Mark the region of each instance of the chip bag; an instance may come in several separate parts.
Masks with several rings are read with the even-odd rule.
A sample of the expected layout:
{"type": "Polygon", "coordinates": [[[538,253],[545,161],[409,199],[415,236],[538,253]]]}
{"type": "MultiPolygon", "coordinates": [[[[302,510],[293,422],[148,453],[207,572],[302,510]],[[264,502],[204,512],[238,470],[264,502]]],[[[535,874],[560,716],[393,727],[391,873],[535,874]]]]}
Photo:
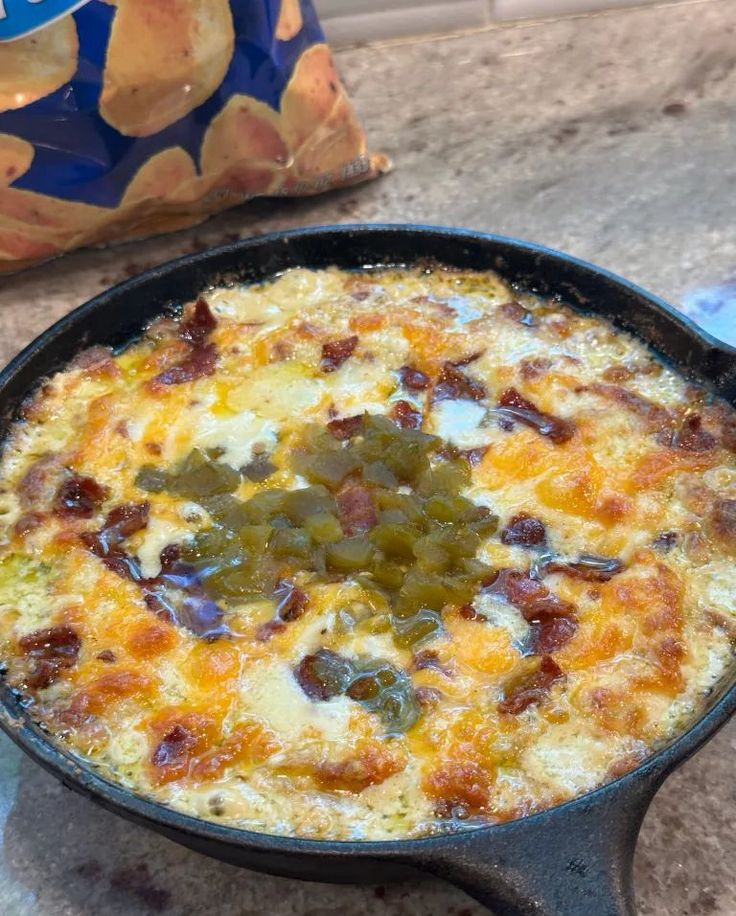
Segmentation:
{"type": "Polygon", "coordinates": [[[256,196],[306,195],[372,178],[389,167],[383,156],[367,154],[365,136],[338,75],[309,0],[63,0],[0,0],[0,272],[12,272],[78,247],[143,237],[191,226],[215,213],[256,196]]]}

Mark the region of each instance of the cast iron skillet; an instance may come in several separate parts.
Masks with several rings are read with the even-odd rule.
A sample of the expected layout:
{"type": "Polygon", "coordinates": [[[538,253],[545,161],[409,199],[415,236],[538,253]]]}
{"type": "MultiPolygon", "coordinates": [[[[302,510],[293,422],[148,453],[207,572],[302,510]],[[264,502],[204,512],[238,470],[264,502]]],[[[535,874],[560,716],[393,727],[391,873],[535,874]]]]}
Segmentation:
{"type": "MultiPolygon", "coordinates": [[[[385,842],[329,842],[267,835],[220,826],[176,812],[114,785],[52,743],[6,686],[0,687],[0,726],[31,756],[70,787],[118,813],[198,851],[240,866],[286,876],[332,882],[382,882],[432,873],[457,885],[502,916],[610,916],[633,913],[632,861],[636,838],[649,802],[665,778],[708,740],[736,709],[736,685],[733,681],[710,698],[703,715],[689,730],[629,774],[578,799],[519,821],[448,836],[385,842]]],[[[497,269],[510,279],[609,317],[655,347],[679,367],[732,402],[736,399],[736,350],[703,333],[664,302],[608,272],[571,257],[529,243],[466,231],[429,227],[376,225],[327,227],[275,234],[222,247],[165,264],[99,295],[58,322],[21,353],[0,375],[0,438],[25,397],[43,377],[65,365],[81,348],[94,344],[119,346],[131,340],[154,317],[193,298],[207,286],[229,280],[258,281],[293,266],[354,268],[385,264],[410,264],[426,257],[462,268],[497,269]]]]}

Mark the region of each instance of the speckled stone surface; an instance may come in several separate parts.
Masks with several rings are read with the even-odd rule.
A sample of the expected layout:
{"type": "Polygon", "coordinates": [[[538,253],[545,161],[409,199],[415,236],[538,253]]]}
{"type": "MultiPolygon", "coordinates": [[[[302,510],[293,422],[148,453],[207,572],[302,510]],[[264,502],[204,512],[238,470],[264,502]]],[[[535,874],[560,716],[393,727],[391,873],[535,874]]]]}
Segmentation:
{"type": "MultiPolygon", "coordinates": [[[[528,238],[581,255],[623,274],[680,305],[716,333],[736,343],[736,1],[704,0],[670,7],[620,11],[600,16],[517,26],[458,37],[363,48],[341,53],[339,61],[374,143],[395,157],[396,172],[377,183],[308,201],[252,204],[184,234],[109,250],[80,253],[3,282],[0,291],[0,358],[6,359],[63,313],[112,283],[170,257],[243,235],[294,225],[359,221],[416,221],[463,225],[528,238]]],[[[459,891],[439,884],[359,888],[312,885],[257,875],[202,858],[100,809],[63,788],[1,738],[0,743],[0,911],[8,916],[128,916],[147,913],[294,916],[479,916],[481,909],[459,891]]],[[[733,724],[669,780],[655,800],[642,831],[635,861],[640,916],[733,916],[736,911],[736,793],[734,775],[736,728],[733,724]]]]}

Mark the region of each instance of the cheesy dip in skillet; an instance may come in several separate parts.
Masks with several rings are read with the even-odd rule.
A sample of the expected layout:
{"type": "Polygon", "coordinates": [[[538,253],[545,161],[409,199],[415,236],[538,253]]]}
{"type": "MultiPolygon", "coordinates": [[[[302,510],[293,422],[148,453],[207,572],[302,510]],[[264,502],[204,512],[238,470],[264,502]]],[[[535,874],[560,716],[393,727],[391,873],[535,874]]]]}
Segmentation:
{"type": "Polygon", "coordinates": [[[111,779],[184,812],[242,828],[317,838],[385,840],[510,820],[559,803],[627,772],[689,723],[731,663],[735,633],[736,414],[668,368],[641,344],[605,321],[513,289],[497,276],[432,267],[358,272],[293,270],[266,284],[209,290],[177,319],[163,318],[119,355],[94,347],[40,387],[4,445],[0,499],[0,643],[5,677],[51,734],[111,779]]]}

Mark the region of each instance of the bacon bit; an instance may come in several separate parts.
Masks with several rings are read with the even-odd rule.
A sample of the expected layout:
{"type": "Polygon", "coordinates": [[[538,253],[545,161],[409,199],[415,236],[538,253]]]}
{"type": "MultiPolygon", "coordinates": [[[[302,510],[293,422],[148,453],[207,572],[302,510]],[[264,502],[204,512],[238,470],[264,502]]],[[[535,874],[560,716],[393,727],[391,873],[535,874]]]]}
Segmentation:
{"type": "Polygon", "coordinates": [[[412,662],[415,671],[426,670],[434,670],[439,672],[449,678],[453,677],[453,672],[449,667],[442,664],[436,652],[425,650],[414,655],[412,662]]]}
{"type": "Polygon", "coordinates": [[[149,503],[140,504],[124,504],[116,507],[109,513],[103,526],[99,531],[82,532],[81,539],[85,546],[111,570],[123,578],[128,578],[138,582],[140,573],[134,560],[120,546],[124,540],[148,525],[149,503]]]}
{"type": "Polygon", "coordinates": [[[537,626],[533,625],[532,630],[533,634],[532,641],[533,652],[537,655],[545,655],[558,651],[574,637],[578,629],[578,623],[576,619],[562,616],[540,619],[537,626]]]}
{"type": "Polygon", "coordinates": [[[736,552],[736,499],[717,498],[714,502],[710,517],[710,522],[714,535],[730,552],[736,552]]]}
{"type": "Polygon", "coordinates": [[[539,357],[526,359],[521,361],[520,366],[520,373],[523,380],[535,380],[546,374],[553,364],[550,359],[539,357]]]}
{"type": "Polygon", "coordinates": [[[327,667],[337,669],[346,665],[346,659],[328,649],[320,649],[317,653],[311,654],[304,657],[294,672],[295,677],[306,696],[313,700],[325,701],[342,693],[342,687],[336,678],[329,682],[323,679],[318,670],[327,667]]]}
{"type": "Polygon", "coordinates": [[[679,430],[673,432],[671,429],[663,430],[658,439],[661,444],[671,448],[691,452],[700,453],[713,450],[717,444],[716,437],[702,427],[702,418],[697,414],[692,414],[684,419],[679,430]]]}
{"type": "Polygon", "coordinates": [[[178,363],[156,376],[151,382],[154,389],[158,385],[167,386],[181,384],[214,374],[218,354],[216,346],[210,342],[201,346],[193,346],[189,354],[178,363]]]}
{"type": "Polygon", "coordinates": [[[498,708],[501,713],[517,715],[533,705],[537,705],[543,702],[546,698],[552,685],[566,676],[551,656],[543,655],[539,669],[513,686],[506,694],[505,698],[499,704],[498,708]]]}
{"type": "Polygon", "coordinates": [[[217,321],[208,304],[203,298],[199,298],[195,304],[192,314],[180,324],[179,333],[180,337],[196,347],[201,346],[217,325],[217,321]]]}
{"type": "Polygon", "coordinates": [[[102,530],[109,543],[117,543],[146,528],[148,523],[149,511],[149,504],[145,502],[137,504],[122,504],[114,508],[109,512],[102,530]]]}
{"type": "Polygon", "coordinates": [[[405,768],[406,759],[391,753],[382,745],[377,742],[364,740],[358,742],[355,755],[343,761],[335,762],[325,760],[319,763],[315,769],[315,780],[321,788],[329,790],[345,790],[357,794],[372,785],[378,785],[405,768]]]}
{"type": "Polygon", "coordinates": [[[503,316],[511,320],[528,327],[533,327],[536,323],[533,313],[526,309],[522,304],[514,300],[509,302],[505,303],[500,306],[500,311],[503,316]]]}
{"type": "Polygon", "coordinates": [[[574,606],[553,593],[541,583],[527,574],[513,570],[507,569],[501,571],[495,581],[488,589],[489,593],[500,595],[511,604],[518,608],[526,621],[531,624],[530,643],[529,648],[532,654],[543,655],[561,648],[574,636],[578,628],[578,622],[574,606]]]}
{"type": "Polygon", "coordinates": [[[104,650],[97,654],[96,658],[101,661],[108,663],[115,663],[117,659],[116,655],[110,650],[104,650]]]}
{"type": "Polygon", "coordinates": [[[349,486],[338,493],[336,498],[341,525],[345,534],[350,536],[370,530],[378,524],[379,518],[372,491],[366,487],[361,485],[349,486]]]}
{"type": "Polygon", "coordinates": [[[669,427],[673,419],[669,410],[630,390],[618,385],[596,383],[589,385],[581,386],[575,389],[576,393],[590,392],[617,403],[643,420],[649,431],[656,432],[669,427]]]}
{"type": "Polygon", "coordinates": [[[410,403],[404,400],[399,400],[394,405],[390,413],[390,417],[401,429],[420,429],[423,421],[422,413],[418,410],[410,403]]]}
{"type": "Polygon", "coordinates": [[[500,395],[498,411],[504,419],[516,421],[533,428],[541,435],[549,438],[556,444],[564,444],[572,438],[576,430],[576,424],[572,421],[562,419],[538,410],[533,403],[525,398],[514,388],[508,388],[500,395]]]}
{"type": "Polygon", "coordinates": [[[459,606],[458,613],[460,617],[466,620],[486,620],[483,616],[478,613],[472,603],[459,606]]]}
{"type": "Polygon", "coordinates": [[[361,432],[364,426],[364,414],[330,420],[327,424],[328,431],[339,441],[345,441],[350,439],[361,432]]]}
{"type": "Polygon", "coordinates": [[[274,597],[277,603],[276,622],[290,622],[298,620],[303,614],[309,601],[307,593],[298,587],[292,582],[282,579],[277,585],[274,591],[274,597]]]}
{"type": "Polygon", "coordinates": [[[433,392],[433,402],[439,402],[445,400],[465,399],[479,401],[485,398],[487,393],[484,385],[480,382],[471,378],[461,371],[451,362],[445,362],[441,370],[433,392]]]}
{"type": "Polygon", "coordinates": [[[171,768],[182,769],[188,762],[189,758],[197,743],[195,736],[187,729],[180,725],[175,725],[165,736],[156,747],[152,756],[152,763],[157,769],[171,768]]]}
{"type": "Polygon", "coordinates": [[[61,517],[80,518],[90,518],[97,510],[100,503],[110,496],[109,488],[96,482],[93,478],[87,476],[75,475],[61,483],[57,491],[53,508],[55,513],[61,517]]]}
{"type": "Polygon", "coordinates": [[[617,383],[628,381],[635,377],[635,373],[630,369],[621,365],[616,365],[606,368],[601,375],[606,382],[617,383]]]}
{"type": "Polygon", "coordinates": [[[329,373],[336,371],[353,353],[359,341],[357,334],[344,339],[326,342],[322,347],[322,360],[321,367],[323,372],[329,373]]]}
{"type": "Polygon", "coordinates": [[[42,513],[36,512],[29,512],[21,516],[16,522],[13,529],[15,535],[22,537],[41,526],[44,523],[45,517],[42,513]]]}
{"type": "Polygon", "coordinates": [[[145,445],[146,450],[151,454],[155,456],[160,456],[162,453],[162,447],[159,443],[153,442],[146,442],[145,445]]]}
{"type": "Polygon", "coordinates": [[[671,531],[662,533],[653,541],[652,545],[654,548],[663,552],[669,552],[674,547],[678,540],[678,536],[677,532],[671,531]]]}
{"type": "Polygon", "coordinates": [[[371,288],[367,287],[357,287],[350,291],[350,295],[355,301],[362,302],[369,298],[371,294],[371,288]]]}
{"type": "Polygon", "coordinates": [[[426,793],[438,801],[435,811],[436,816],[443,818],[458,817],[465,817],[483,812],[490,805],[490,789],[491,775],[484,768],[472,761],[464,762],[448,762],[441,768],[429,774],[424,780],[423,787],[426,793]]]}
{"type": "Polygon", "coordinates": [[[407,388],[413,391],[421,391],[428,388],[431,381],[428,375],[416,368],[409,365],[404,365],[399,371],[400,382],[407,388]]]}
{"type": "Polygon", "coordinates": [[[501,533],[501,542],[507,545],[534,546],[544,545],[546,541],[546,527],[540,520],[525,513],[519,513],[511,518],[501,533]]]}
{"type": "Polygon", "coordinates": [[[38,630],[19,638],[19,647],[29,658],[31,662],[30,670],[24,681],[29,688],[39,689],[47,687],[56,680],[62,670],[71,668],[76,664],[82,641],[73,627],[64,624],[38,630]]]}

